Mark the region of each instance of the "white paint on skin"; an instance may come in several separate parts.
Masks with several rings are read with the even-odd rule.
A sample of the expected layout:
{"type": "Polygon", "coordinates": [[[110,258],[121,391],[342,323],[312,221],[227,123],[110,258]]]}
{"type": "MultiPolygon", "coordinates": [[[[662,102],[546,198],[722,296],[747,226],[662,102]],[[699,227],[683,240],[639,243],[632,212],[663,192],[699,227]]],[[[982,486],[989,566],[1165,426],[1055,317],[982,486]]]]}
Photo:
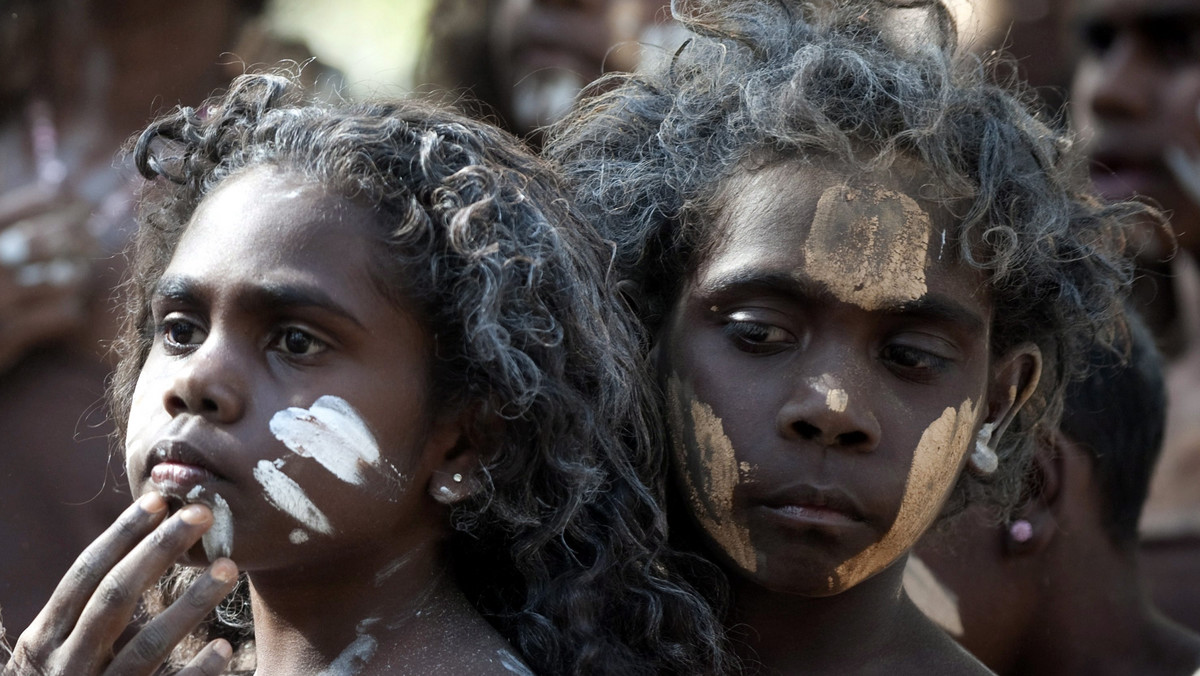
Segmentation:
{"type": "Polygon", "coordinates": [[[501,665],[509,672],[518,676],[534,676],[533,672],[518,658],[509,651],[501,649],[497,651],[501,665]]]}
{"type": "Polygon", "coordinates": [[[213,523],[209,530],[203,535],[201,541],[206,555],[209,561],[214,561],[218,558],[231,556],[234,536],[232,514],[228,504],[219,494],[213,494],[212,502],[213,523]]]}
{"type": "Polygon", "coordinates": [[[832,374],[824,374],[819,377],[810,379],[809,384],[816,392],[825,396],[827,408],[835,412],[844,412],[849,403],[848,394],[845,390],[840,388],[837,380],[832,374]]]}
{"type": "Polygon", "coordinates": [[[294,453],[315,460],[341,480],[351,484],[362,485],[366,480],[364,469],[369,468],[380,471],[380,448],[363,420],[349,403],[340,397],[326,395],[317,399],[310,408],[289,407],[274,414],[269,424],[271,432],[294,453]]]}
{"type": "Polygon", "coordinates": [[[355,676],[368,666],[378,647],[377,639],[366,633],[366,628],[377,622],[379,618],[369,618],[359,623],[356,629],[357,636],[327,668],[319,673],[318,676],[355,676]]]}
{"type": "Polygon", "coordinates": [[[936,577],[934,572],[915,554],[910,554],[907,562],[903,580],[904,590],[917,607],[938,626],[954,637],[962,637],[964,633],[957,595],[936,577]]]}
{"type": "Polygon", "coordinates": [[[267,501],[302,524],[309,530],[328,535],[333,533],[333,528],[327,518],[312,502],[301,487],[270,461],[261,459],[253,471],[253,476],[263,486],[267,501]]]}
{"type": "Polygon", "coordinates": [[[421,547],[406,554],[390,562],[376,573],[374,580],[374,586],[379,587],[389,578],[404,567],[411,558],[424,547],[421,547]]]}
{"type": "Polygon", "coordinates": [[[308,531],[298,528],[291,531],[289,535],[289,540],[292,544],[299,545],[306,543],[309,539],[308,531]]]}

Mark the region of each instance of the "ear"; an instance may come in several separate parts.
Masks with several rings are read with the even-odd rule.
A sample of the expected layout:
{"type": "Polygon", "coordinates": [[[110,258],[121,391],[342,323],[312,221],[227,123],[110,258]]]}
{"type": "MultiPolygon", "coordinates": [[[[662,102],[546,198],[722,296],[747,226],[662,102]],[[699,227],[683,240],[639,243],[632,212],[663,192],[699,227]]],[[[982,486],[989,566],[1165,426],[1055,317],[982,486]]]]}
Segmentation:
{"type": "Polygon", "coordinates": [[[1017,414],[1037,389],[1042,369],[1042,356],[1039,348],[1032,343],[1023,343],[1013,348],[995,363],[988,393],[988,409],[986,421],[994,426],[990,441],[995,446],[1017,414]]]}
{"type": "Polygon", "coordinates": [[[1004,527],[1004,550],[1007,556],[1027,556],[1044,551],[1057,535],[1060,510],[1063,504],[1066,464],[1065,453],[1069,450],[1062,445],[1070,441],[1056,430],[1048,439],[1043,439],[1038,445],[1027,479],[1029,492],[1027,501],[1020,507],[1012,521],[1004,527]]]}
{"type": "MultiPolygon", "coordinates": [[[[480,449],[487,447],[485,437],[496,438],[491,434],[481,433],[473,411],[447,417],[435,424],[425,448],[427,455],[434,464],[426,489],[428,494],[437,502],[447,505],[453,505],[473,495],[480,487],[480,474],[484,457],[480,449]]],[[[493,425],[484,425],[489,429],[493,425]]]]}

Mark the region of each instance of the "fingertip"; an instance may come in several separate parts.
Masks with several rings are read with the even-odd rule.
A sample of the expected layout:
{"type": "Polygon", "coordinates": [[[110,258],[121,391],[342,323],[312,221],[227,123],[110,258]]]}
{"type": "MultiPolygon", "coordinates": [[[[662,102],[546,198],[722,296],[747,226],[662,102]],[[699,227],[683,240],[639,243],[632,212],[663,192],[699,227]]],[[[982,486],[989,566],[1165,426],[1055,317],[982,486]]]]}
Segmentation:
{"type": "Polygon", "coordinates": [[[212,650],[226,660],[231,660],[233,653],[231,644],[227,640],[218,638],[209,644],[212,650]]]}
{"type": "Polygon", "coordinates": [[[212,521],[212,515],[211,511],[208,507],[201,504],[194,503],[183,507],[178,513],[181,520],[190,525],[198,525],[208,523],[212,521]]]}
{"type": "Polygon", "coordinates": [[[156,492],[151,492],[139,497],[136,503],[141,510],[149,514],[157,514],[162,512],[167,509],[167,504],[162,495],[156,492]]]}
{"type": "Polygon", "coordinates": [[[228,583],[234,581],[237,577],[238,573],[238,569],[235,563],[229,558],[222,557],[216,560],[211,564],[210,571],[210,575],[219,582],[224,583],[228,583]]]}

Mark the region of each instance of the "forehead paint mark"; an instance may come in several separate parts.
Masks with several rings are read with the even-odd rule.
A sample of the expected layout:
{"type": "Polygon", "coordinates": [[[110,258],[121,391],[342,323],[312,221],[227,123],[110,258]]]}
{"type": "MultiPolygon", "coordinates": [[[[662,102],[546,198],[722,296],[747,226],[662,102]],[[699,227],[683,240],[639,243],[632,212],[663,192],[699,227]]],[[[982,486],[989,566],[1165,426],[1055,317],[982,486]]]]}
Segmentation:
{"type": "Polygon", "coordinates": [[[342,398],[328,395],[317,399],[309,409],[293,407],[275,413],[269,424],[271,432],[292,451],[301,456],[314,459],[341,480],[353,484],[362,484],[365,480],[363,466],[378,468],[380,457],[378,444],[362,419],[350,404],[342,398]]]}
{"type": "Polygon", "coordinates": [[[520,676],[534,676],[533,672],[523,664],[521,660],[507,650],[501,649],[496,652],[500,659],[501,666],[511,673],[520,676]]]}
{"type": "Polygon", "coordinates": [[[356,628],[357,638],[349,644],[329,666],[328,668],[320,672],[317,676],[355,676],[368,666],[376,651],[378,646],[377,640],[365,632],[369,626],[377,622],[377,618],[369,618],[359,623],[356,628]]]}
{"type": "Polygon", "coordinates": [[[875,185],[860,188],[837,184],[825,190],[819,198],[813,222],[805,244],[805,271],[808,276],[824,284],[836,298],[869,311],[918,299],[926,293],[925,266],[931,229],[930,217],[912,198],[898,191],[875,185]]]}
{"type": "Polygon", "coordinates": [[[253,471],[254,478],[263,486],[267,500],[278,509],[287,514],[311,530],[327,535],[333,534],[333,528],[325,515],[316,507],[297,483],[281,471],[275,464],[261,459],[253,471]]]}
{"type": "Polygon", "coordinates": [[[932,422],[923,433],[915,451],[898,514],[888,532],[878,541],[840,565],[834,573],[840,589],[847,589],[884,569],[911,547],[935,519],[957,478],[968,448],[975,422],[974,404],[968,398],[957,410],[947,407],[941,416],[932,422]]]}
{"type": "Polygon", "coordinates": [[[201,538],[202,546],[209,561],[214,561],[218,558],[231,556],[233,543],[233,524],[231,511],[227,502],[218,494],[213,494],[212,501],[213,524],[207,532],[201,538]]]}
{"type": "Polygon", "coordinates": [[[686,393],[677,376],[672,375],[668,381],[669,413],[676,463],[686,488],[688,501],[699,524],[739,567],[750,572],[757,571],[757,561],[747,528],[733,520],[733,492],[739,480],[739,467],[732,444],[723,431],[722,422],[708,405],[696,400],[690,392],[686,393]],[[687,440],[691,439],[698,457],[690,457],[687,440]]]}
{"type": "Polygon", "coordinates": [[[295,545],[305,544],[309,539],[308,531],[298,528],[293,530],[289,534],[289,541],[295,545]]]}
{"type": "Polygon", "coordinates": [[[920,558],[914,554],[910,554],[904,571],[903,586],[908,595],[917,607],[938,626],[954,637],[962,637],[964,633],[957,595],[936,577],[934,572],[926,566],[920,558]]]}

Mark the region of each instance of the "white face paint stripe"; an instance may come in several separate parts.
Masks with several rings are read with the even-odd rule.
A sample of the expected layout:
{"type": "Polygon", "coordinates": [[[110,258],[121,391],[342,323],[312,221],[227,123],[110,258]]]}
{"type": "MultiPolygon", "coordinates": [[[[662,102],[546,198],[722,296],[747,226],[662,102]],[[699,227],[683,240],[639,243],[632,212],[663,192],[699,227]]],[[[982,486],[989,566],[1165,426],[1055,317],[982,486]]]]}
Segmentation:
{"type": "Polygon", "coordinates": [[[326,395],[317,399],[309,409],[294,407],[279,411],[273,416],[269,424],[271,432],[292,451],[299,455],[313,459],[344,482],[361,485],[365,481],[364,468],[380,469],[380,450],[376,440],[361,417],[349,403],[340,397],[326,395]]]}
{"type": "Polygon", "coordinates": [[[213,524],[207,532],[203,535],[201,540],[206,556],[210,562],[218,558],[231,556],[233,543],[233,524],[231,511],[227,502],[218,494],[214,494],[212,500],[213,524]]]}
{"type": "Polygon", "coordinates": [[[276,507],[313,531],[328,535],[333,533],[333,529],[327,518],[311,501],[300,486],[268,460],[260,460],[253,472],[253,476],[263,487],[268,501],[276,507]]]}

